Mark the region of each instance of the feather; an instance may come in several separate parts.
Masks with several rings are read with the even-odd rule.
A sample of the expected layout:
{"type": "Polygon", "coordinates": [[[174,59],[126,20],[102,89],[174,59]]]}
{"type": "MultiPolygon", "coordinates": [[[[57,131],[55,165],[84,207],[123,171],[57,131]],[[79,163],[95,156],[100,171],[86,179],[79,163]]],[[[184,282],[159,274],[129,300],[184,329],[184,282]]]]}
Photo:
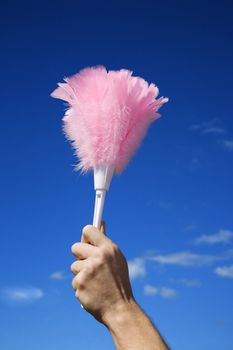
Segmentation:
{"type": "Polygon", "coordinates": [[[50,96],[67,101],[69,106],[63,119],[65,132],[67,137],[71,142],[74,148],[79,161],[76,167],[84,172],[94,169],[99,166],[113,166],[115,173],[121,173],[134,153],[139,146],[151,123],[160,116],[157,112],[162,105],[169,100],[163,97],[156,99],[159,92],[157,87],[153,84],[149,84],[142,78],[133,76],[131,71],[124,69],[117,71],[107,71],[105,67],[100,66],[83,69],[77,74],[64,79],[65,83],[59,83],[57,88],[50,96]]]}

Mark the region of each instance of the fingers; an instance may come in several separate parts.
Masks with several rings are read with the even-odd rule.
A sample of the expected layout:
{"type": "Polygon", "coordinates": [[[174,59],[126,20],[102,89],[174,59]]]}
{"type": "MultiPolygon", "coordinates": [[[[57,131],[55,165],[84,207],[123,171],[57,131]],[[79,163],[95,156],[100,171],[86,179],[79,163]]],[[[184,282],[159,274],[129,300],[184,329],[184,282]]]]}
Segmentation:
{"type": "Polygon", "coordinates": [[[78,296],[78,294],[79,290],[83,289],[85,285],[84,284],[82,276],[82,272],[81,272],[75,276],[72,281],[72,285],[73,289],[77,292],[76,295],[77,298],[78,296]]]}
{"type": "Polygon", "coordinates": [[[74,256],[78,259],[86,259],[97,254],[97,248],[92,245],[86,243],[81,242],[73,244],[71,250],[74,256]]]}
{"type": "Polygon", "coordinates": [[[86,261],[84,260],[76,260],[76,261],[72,263],[70,269],[71,267],[71,271],[75,274],[79,274],[77,273],[81,272],[82,268],[83,270],[86,264],[86,261]]]}
{"type": "Polygon", "coordinates": [[[102,231],[99,230],[95,227],[91,225],[88,225],[84,227],[81,239],[82,242],[88,243],[97,247],[104,243],[106,240],[106,236],[103,234],[104,232],[102,227],[102,231]]]}

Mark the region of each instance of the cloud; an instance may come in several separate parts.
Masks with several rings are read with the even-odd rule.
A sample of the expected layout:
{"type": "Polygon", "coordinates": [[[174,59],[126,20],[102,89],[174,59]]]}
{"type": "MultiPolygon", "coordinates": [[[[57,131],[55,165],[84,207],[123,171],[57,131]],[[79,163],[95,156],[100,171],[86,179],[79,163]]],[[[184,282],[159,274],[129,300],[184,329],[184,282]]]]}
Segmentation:
{"type": "Polygon", "coordinates": [[[197,130],[203,130],[208,129],[214,127],[220,123],[221,122],[220,119],[216,118],[212,118],[214,119],[211,119],[207,121],[202,122],[200,123],[192,124],[189,129],[192,130],[196,131],[197,130]]]}
{"type": "Polygon", "coordinates": [[[55,280],[64,280],[68,278],[64,271],[57,271],[53,272],[50,276],[50,279],[55,280]]]}
{"type": "Polygon", "coordinates": [[[171,288],[165,287],[156,287],[148,284],[144,286],[144,294],[147,296],[153,296],[158,295],[162,297],[163,298],[170,299],[176,297],[176,295],[177,295],[175,290],[171,288]]]}
{"type": "Polygon", "coordinates": [[[176,297],[176,291],[174,289],[165,287],[162,287],[160,290],[160,295],[164,298],[168,298],[168,299],[176,297]]]}
{"type": "Polygon", "coordinates": [[[183,251],[174,253],[167,254],[163,254],[155,255],[148,257],[148,260],[154,261],[160,264],[167,265],[188,266],[201,266],[210,265],[216,261],[221,260],[222,258],[218,256],[210,255],[198,254],[187,251],[183,251]]]}
{"type": "Polygon", "coordinates": [[[145,258],[136,258],[128,262],[129,275],[131,279],[131,280],[135,279],[139,277],[142,277],[146,275],[145,260],[145,258]]]}
{"type": "Polygon", "coordinates": [[[153,296],[159,293],[159,289],[158,288],[147,284],[147,285],[144,286],[144,294],[147,296],[153,296]]]}
{"type": "Polygon", "coordinates": [[[203,134],[211,134],[209,133],[216,134],[220,134],[225,133],[225,129],[224,129],[221,127],[219,127],[219,123],[222,122],[217,118],[213,118],[213,119],[199,123],[191,125],[190,128],[190,130],[195,131],[199,131],[203,134]]]}
{"type": "Polygon", "coordinates": [[[214,271],[218,276],[223,277],[229,278],[233,278],[233,265],[229,266],[217,267],[214,271]]]}
{"type": "Polygon", "coordinates": [[[220,243],[229,243],[233,236],[233,232],[229,230],[225,230],[221,229],[216,233],[211,235],[203,235],[194,240],[194,244],[211,244],[209,245],[220,243]]]}
{"type": "Polygon", "coordinates": [[[223,143],[224,148],[230,151],[233,151],[233,140],[224,140],[223,143]]]}
{"type": "Polygon", "coordinates": [[[35,287],[8,287],[10,288],[5,288],[1,290],[1,294],[5,300],[9,301],[14,302],[32,302],[40,299],[44,296],[44,292],[39,288],[35,287]]]}
{"type": "Polygon", "coordinates": [[[186,287],[191,288],[199,287],[201,286],[201,282],[199,280],[193,279],[176,279],[178,280],[173,279],[170,281],[177,283],[186,287]]]}
{"type": "Polygon", "coordinates": [[[226,130],[220,127],[211,127],[203,129],[202,134],[223,134],[227,131],[226,130]]]}
{"type": "MultiPolygon", "coordinates": [[[[170,265],[184,267],[201,267],[210,266],[217,262],[225,260],[229,260],[233,259],[233,249],[225,251],[222,255],[215,255],[201,254],[195,253],[188,251],[180,251],[172,253],[164,254],[158,254],[150,251],[145,255],[141,257],[128,261],[129,273],[131,280],[135,279],[139,277],[143,277],[147,274],[146,268],[146,264],[153,263],[164,265],[170,265]]],[[[195,280],[187,280],[183,279],[183,284],[192,287],[200,285],[200,283],[195,280]]]]}

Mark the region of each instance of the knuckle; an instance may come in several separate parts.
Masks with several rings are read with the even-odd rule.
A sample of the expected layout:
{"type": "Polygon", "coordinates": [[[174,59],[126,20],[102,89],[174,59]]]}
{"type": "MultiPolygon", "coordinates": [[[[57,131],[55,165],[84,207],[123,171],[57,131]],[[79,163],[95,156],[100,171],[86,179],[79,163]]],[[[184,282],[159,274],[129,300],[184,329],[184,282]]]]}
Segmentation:
{"type": "Polygon", "coordinates": [[[96,263],[100,264],[100,263],[104,262],[105,258],[105,251],[103,247],[101,247],[101,249],[100,247],[96,256],[96,263]]]}
{"type": "Polygon", "coordinates": [[[73,278],[72,283],[72,287],[75,291],[77,288],[77,282],[76,278],[77,277],[73,278]]]}
{"type": "Polygon", "coordinates": [[[77,275],[76,280],[77,289],[82,290],[85,288],[85,279],[82,277],[78,276],[77,275]]]}
{"type": "Polygon", "coordinates": [[[86,268],[86,272],[90,275],[92,276],[92,274],[93,276],[96,270],[96,263],[93,261],[91,261],[86,268]]]}
{"type": "Polygon", "coordinates": [[[102,267],[105,263],[105,259],[104,256],[101,251],[100,251],[96,257],[95,257],[93,262],[91,268],[93,271],[94,272],[98,269],[102,267]]]}
{"type": "Polygon", "coordinates": [[[70,267],[71,271],[74,273],[75,273],[75,263],[77,262],[73,262],[70,267]]]}
{"type": "Polygon", "coordinates": [[[84,281],[80,281],[79,280],[77,289],[82,290],[84,290],[85,286],[86,285],[82,282],[84,281]]]}
{"type": "Polygon", "coordinates": [[[74,243],[71,248],[71,252],[74,254],[76,254],[79,246],[79,243],[74,243]]]}
{"type": "Polygon", "coordinates": [[[82,240],[87,241],[88,241],[88,235],[86,231],[83,231],[82,234],[81,240],[84,241],[82,240]]]}
{"type": "Polygon", "coordinates": [[[106,244],[101,248],[103,248],[102,251],[102,255],[104,259],[105,260],[112,260],[117,254],[119,250],[116,244],[115,244],[111,242],[104,243],[106,244]]]}
{"type": "Polygon", "coordinates": [[[74,274],[78,274],[79,273],[81,269],[79,263],[80,265],[80,261],[78,260],[74,261],[71,265],[71,270],[74,274]]]}
{"type": "Polygon", "coordinates": [[[82,233],[83,235],[87,234],[88,231],[92,228],[94,228],[90,225],[87,225],[83,227],[82,233]]]}

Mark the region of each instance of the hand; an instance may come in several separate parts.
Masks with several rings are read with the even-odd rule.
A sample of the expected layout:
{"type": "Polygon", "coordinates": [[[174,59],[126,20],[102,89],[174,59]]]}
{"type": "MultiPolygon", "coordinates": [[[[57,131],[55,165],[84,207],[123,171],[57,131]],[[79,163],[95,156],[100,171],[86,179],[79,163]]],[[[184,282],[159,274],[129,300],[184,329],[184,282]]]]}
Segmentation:
{"type": "Polygon", "coordinates": [[[116,244],[106,237],[103,222],[100,230],[90,225],[85,226],[82,233],[81,242],[75,243],[72,247],[72,252],[77,260],[71,265],[71,269],[75,275],[72,283],[76,296],[85,309],[95,317],[99,321],[106,324],[108,319],[117,313],[123,311],[130,304],[134,302],[131,286],[129,280],[128,268],[126,260],[116,244]]]}

